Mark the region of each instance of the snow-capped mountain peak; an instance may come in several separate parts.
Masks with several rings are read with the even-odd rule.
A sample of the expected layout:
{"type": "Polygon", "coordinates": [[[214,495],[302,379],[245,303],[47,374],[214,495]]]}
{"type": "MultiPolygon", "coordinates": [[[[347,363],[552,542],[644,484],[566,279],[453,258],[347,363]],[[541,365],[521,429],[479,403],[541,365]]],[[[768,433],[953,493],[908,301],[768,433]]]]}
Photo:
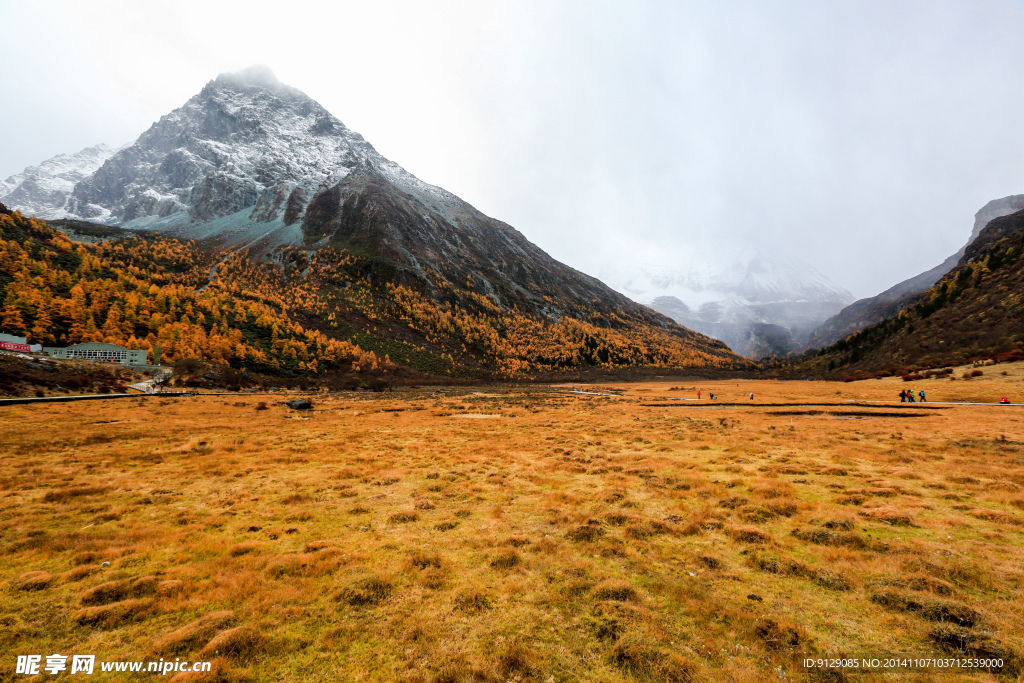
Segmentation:
{"type": "Polygon", "coordinates": [[[168,229],[207,223],[247,210],[242,222],[234,221],[239,230],[249,229],[248,219],[262,224],[280,220],[289,225],[300,221],[311,199],[323,188],[333,186],[356,169],[384,178],[447,215],[463,206],[452,194],[423,182],[382,156],[365,140],[302,91],[280,82],[267,67],[258,66],[216,77],[179,108],[161,117],[131,145],[97,160],[97,164],[75,178],[70,198],[38,194],[10,203],[28,213],[49,217],[69,217],[140,228],[168,229]]]}

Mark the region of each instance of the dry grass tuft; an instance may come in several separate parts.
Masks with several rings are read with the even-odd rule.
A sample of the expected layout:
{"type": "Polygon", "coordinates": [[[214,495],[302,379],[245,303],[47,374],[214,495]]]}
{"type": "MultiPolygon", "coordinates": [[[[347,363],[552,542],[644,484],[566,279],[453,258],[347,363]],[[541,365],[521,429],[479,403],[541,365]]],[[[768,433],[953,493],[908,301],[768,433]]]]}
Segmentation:
{"type": "Polygon", "coordinates": [[[825,529],[818,529],[806,530],[798,528],[792,530],[791,534],[798,539],[818,545],[847,547],[853,549],[867,549],[871,544],[857,532],[836,532],[825,529]]]}
{"type": "Polygon", "coordinates": [[[806,637],[802,629],[794,624],[773,618],[764,618],[757,621],[754,627],[754,635],[770,650],[797,650],[806,641],[806,637]]]}
{"type": "Polygon", "coordinates": [[[852,590],[852,584],[846,576],[829,570],[810,567],[804,563],[796,560],[762,552],[753,552],[747,557],[750,565],[761,571],[779,575],[800,577],[812,580],[818,585],[829,590],[843,591],[852,590]]]}
{"type": "Polygon", "coordinates": [[[922,618],[930,621],[954,623],[960,626],[973,627],[981,617],[980,613],[973,609],[960,603],[924,596],[920,596],[893,590],[885,590],[871,595],[871,601],[894,611],[914,613],[922,618]]]}
{"type": "Polygon", "coordinates": [[[96,605],[105,604],[122,600],[128,597],[128,582],[123,580],[103,583],[96,586],[84,592],[81,597],[81,603],[84,605],[96,605]]]}
{"type": "Polygon", "coordinates": [[[1022,525],[1022,520],[1018,517],[1011,514],[983,508],[976,508],[968,511],[968,514],[979,519],[996,522],[1001,524],[1018,525],[1022,525]]]}
{"type": "Polygon", "coordinates": [[[956,589],[952,584],[928,575],[903,575],[882,577],[874,583],[881,587],[889,586],[924,592],[929,592],[944,596],[949,596],[955,593],[956,589]]]}
{"type": "Polygon", "coordinates": [[[38,591],[47,588],[53,582],[53,577],[50,573],[40,570],[24,572],[12,585],[17,589],[23,591],[38,591]]]}
{"type": "Polygon", "coordinates": [[[60,575],[61,580],[65,582],[75,582],[83,580],[95,573],[99,570],[99,567],[93,566],[78,566],[60,575]]]}
{"type": "Polygon", "coordinates": [[[501,545],[508,546],[514,548],[521,548],[531,543],[530,539],[520,536],[514,536],[504,539],[501,543],[501,545]]]}
{"type": "Polygon", "coordinates": [[[829,530],[838,531],[852,531],[855,526],[855,520],[851,518],[833,518],[822,523],[822,527],[829,530]]]}
{"type": "Polygon", "coordinates": [[[601,538],[604,534],[604,530],[599,526],[587,524],[578,526],[566,533],[566,538],[572,541],[579,542],[594,542],[601,538]]]}
{"type": "Polygon", "coordinates": [[[631,517],[625,514],[612,512],[604,515],[604,520],[609,524],[615,526],[620,526],[631,520],[631,517]]]}
{"type": "Polygon", "coordinates": [[[694,512],[683,522],[680,532],[684,535],[690,536],[698,534],[703,531],[713,529],[720,529],[724,526],[718,519],[716,513],[709,504],[694,512]]]}
{"type": "Polygon", "coordinates": [[[419,579],[421,584],[425,587],[432,590],[438,590],[442,588],[446,585],[447,572],[434,568],[429,568],[420,572],[419,579]]]}
{"type": "Polygon", "coordinates": [[[43,497],[43,501],[48,503],[57,502],[64,503],[77,498],[85,496],[94,496],[103,494],[109,491],[109,488],[102,486],[82,486],[84,487],[68,488],[47,492],[43,497]]]}
{"type": "Polygon", "coordinates": [[[616,667],[629,674],[667,683],[693,683],[696,679],[696,670],[692,663],[642,635],[636,634],[627,634],[615,642],[609,657],[616,667]]]}
{"type": "Polygon", "coordinates": [[[745,521],[757,524],[763,523],[777,517],[777,513],[769,508],[755,505],[745,505],[741,511],[741,517],[745,521]]]}
{"type": "Polygon", "coordinates": [[[235,617],[235,612],[227,610],[210,613],[171,632],[158,639],[153,646],[157,653],[173,655],[191,650],[210,639],[218,630],[231,623],[235,617]]]}
{"type": "Polygon", "coordinates": [[[335,541],[327,540],[317,540],[315,541],[307,542],[304,546],[304,553],[310,553],[320,551],[329,548],[333,548],[337,545],[335,541]]]}
{"type": "Polygon", "coordinates": [[[389,516],[388,521],[389,524],[400,524],[414,522],[419,520],[419,515],[415,512],[399,512],[389,516]]]}
{"type": "Polygon", "coordinates": [[[629,601],[635,602],[639,601],[639,596],[633,586],[626,582],[619,580],[609,579],[600,583],[593,588],[593,593],[596,598],[600,600],[629,601]]]}
{"type": "Polygon", "coordinates": [[[516,550],[510,548],[502,551],[489,562],[489,566],[493,569],[504,570],[509,570],[522,564],[522,558],[516,550]]]}
{"type": "Polygon", "coordinates": [[[339,600],[353,606],[372,606],[381,604],[391,596],[394,590],[394,585],[391,579],[384,575],[374,575],[361,580],[343,589],[338,596],[339,600]]]}
{"type": "Polygon", "coordinates": [[[535,653],[520,642],[511,642],[504,647],[496,662],[496,669],[499,676],[506,680],[519,680],[531,678],[536,671],[538,658],[535,653]]]}
{"type": "Polygon", "coordinates": [[[207,672],[193,673],[180,673],[169,679],[169,683],[252,683],[255,679],[247,670],[234,668],[226,659],[219,657],[210,660],[211,670],[207,672]]]}
{"type": "Polygon", "coordinates": [[[282,555],[271,558],[267,565],[266,570],[268,576],[279,579],[285,577],[316,577],[328,575],[338,570],[344,562],[343,552],[339,549],[332,547],[325,547],[313,552],[291,555],[282,555]]]}
{"type": "Polygon", "coordinates": [[[858,514],[864,517],[877,521],[896,526],[916,526],[915,521],[912,515],[905,511],[890,507],[878,507],[867,510],[861,510],[858,514]]]}
{"type": "Polygon", "coordinates": [[[127,623],[140,621],[146,618],[153,610],[154,605],[151,601],[131,599],[99,606],[83,608],[75,613],[74,620],[80,625],[106,629],[113,629],[127,623]]]}
{"type": "Polygon", "coordinates": [[[765,508],[779,516],[786,517],[791,517],[797,514],[799,509],[796,503],[789,501],[774,500],[765,504],[765,508]]]}
{"type": "Polygon", "coordinates": [[[940,625],[929,632],[928,636],[931,641],[950,654],[982,659],[995,659],[1004,661],[1001,668],[988,670],[1016,677],[1024,670],[1024,660],[1018,652],[1008,645],[986,633],[978,633],[954,626],[940,625]]]}
{"type": "Polygon", "coordinates": [[[415,552],[409,560],[410,567],[420,570],[432,568],[439,569],[443,567],[443,560],[437,553],[415,552]]]}
{"type": "Polygon", "coordinates": [[[78,565],[92,564],[100,561],[100,556],[98,553],[90,551],[82,551],[74,554],[71,559],[73,564],[77,566],[78,565]]]}
{"type": "Polygon", "coordinates": [[[455,659],[445,662],[429,679],[425,679],[425,683],[486,683],[492,678],[487,671],[466,661],[465,655],[461,655],[455,659]]]}
{"type": "Polygon", "coordinates": [[[171,579],[158,582],[155,587],[155,592],[158,596],[165,597],[173,597],[181,595],[185,592],[185,583],[181,580],[171,579]]]}
{"type": "Polygon", "coordinates": [[[260,552],[265,547],[265,543],[250,541],[234,544],[229,550],[229,555],[235,557],[260,552]]]}
{"type": "Polygon", "coordinates": [[[903,563],[903,569],[908,573],[918,573],[936,578],[955,586],[959,589],[968,586],[985,589],[989,584],[988,572],[974,562],[966,558],[950,555],[944,556],[940,555],[932,560],[928,560],[920,558],[911,558],[903,563]]]}
{"type": "Polygon", "coordinates": [[[727,534],[734,540],[741,543],[758,544],[765,544],[772,543],[773,540],[770,534],[757,527],[751,526],[740,526],[738,527],[732,527],[727,530],[727,534]]]}
{"type": "Polygon", "coordinates": [[[720,559],[710,556],[705,555],[699,557],[698,561],[709,569],[714,570],[721,569],[724,565],[720,559]]]}
{"type": "Polygon", "coordinates": [[[239,661],[250,661],[259,657],[266,656],[272,649],[264,636],[257,630],[249,626],[240,626],[221,631],[210,640],[199,653],[199,657],[203,659],[209,659],[220,656],[239,661]]]}
{"type": "Polygon", "coordinates": [[[468,586],[457,594],[454,600],[454,607],[458,610],[469,613],[478,613],[491,608],[493,603],[492,597],[482,588],[475,586],[468,586]]]}
{"type": "Polygon", "coordinates": [[[291,505],[307,503],[313,500],[312,497],[306,494],[296,493],[287,496],[281,499],[281,504],[291,505]]]}

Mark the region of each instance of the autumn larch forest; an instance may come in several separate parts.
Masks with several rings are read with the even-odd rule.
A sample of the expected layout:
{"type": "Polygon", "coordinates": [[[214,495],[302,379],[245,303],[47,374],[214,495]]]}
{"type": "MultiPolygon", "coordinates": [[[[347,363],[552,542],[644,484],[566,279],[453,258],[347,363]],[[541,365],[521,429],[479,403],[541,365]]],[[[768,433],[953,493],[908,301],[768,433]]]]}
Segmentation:
{"type": "Polygon", "coordinates": [[[5,208],[0,213],[0,296],[3,302],[2,329],[28,337],[31,343],[57,346],[96,341],[149,350],[160,346],[162,363],[192,357],[279,376],[315,376],[330,372],[382,373],[401,366],[441,376],[524,379],[538,372],[585,367],[743,368],[749,364],[720,343],[670,325],[663,328],[598,313],[585,320],[568,317],[545,319],[502,308],[486,296],[437,277],[432,294],[390,282],[371,282],[364,275],[365,259],[335,248],[305,249],[285,246],[262,258],[251,258],[246,251],[220,251],[163,235],[106,228],[99,240],[79,241],[45,222],[5,208]]]}

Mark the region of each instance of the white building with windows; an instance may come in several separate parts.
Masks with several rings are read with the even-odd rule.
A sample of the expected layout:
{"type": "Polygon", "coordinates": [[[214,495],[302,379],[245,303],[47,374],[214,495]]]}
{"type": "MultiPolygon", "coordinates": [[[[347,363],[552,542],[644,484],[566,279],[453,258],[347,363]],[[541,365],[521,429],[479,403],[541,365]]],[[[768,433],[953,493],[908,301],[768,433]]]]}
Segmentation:
{"type": "Polygon", "coordinates": [[[43,352],[54,358],[77,359],[98,362],[106,362],[127,365],[147,365],[147,351],[130,349],[113,344],[98,342],[87,342],[63,348],[49,347],[43,347],[43,352]]]}

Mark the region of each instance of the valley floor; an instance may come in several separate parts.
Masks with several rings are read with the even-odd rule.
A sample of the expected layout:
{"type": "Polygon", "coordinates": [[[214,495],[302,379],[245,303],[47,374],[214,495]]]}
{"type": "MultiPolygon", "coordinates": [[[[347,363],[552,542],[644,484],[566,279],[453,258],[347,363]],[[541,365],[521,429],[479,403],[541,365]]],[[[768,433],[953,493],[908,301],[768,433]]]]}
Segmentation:
{"type": "MultiPolygon", "coordinates": [[[[553,387],[416,388],[381,394],[315,394],[311,412],[287,409],[282,396],[223,396],[0,407],[0,580],[6,588],[0,614],[0,680],[13,680],[17,655],[95,654],[98,660],[212,660],[213,672],[167,680],[353,681],[1021,680],[1023,661],[1024,406],[865,404],[894,398],[906,386],[925,390],[930,402],[1024,400],[1024,366],[984,367],[984,377],[905,383],[896,378],[851,383],[699,380],[553,387]],[[1004,660],[1003,675],[967,670],[853,674],[803,669],[804,658],[956,653],[1004,660]]],[[[124,680],[128,674],[97,674],[97,680],[124,680]]]]}

